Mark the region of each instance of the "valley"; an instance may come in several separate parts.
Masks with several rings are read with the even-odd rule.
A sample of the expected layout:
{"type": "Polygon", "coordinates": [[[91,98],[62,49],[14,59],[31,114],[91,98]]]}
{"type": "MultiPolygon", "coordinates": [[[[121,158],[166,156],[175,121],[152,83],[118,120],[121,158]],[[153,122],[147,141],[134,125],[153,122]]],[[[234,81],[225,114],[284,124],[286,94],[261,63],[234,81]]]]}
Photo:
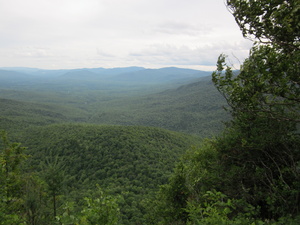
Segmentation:
{"type": "MultiPolygon", "coordinates": [[[[224,99],[214,87],[208,72],[174,68],[165,68],[154,70],[132,67],[134,68],[96,69],[86,69],[67,71],[40,71],[36,69],[20,68],[10,71],[0,69],[0,128],[8,132],[11,141],[22,143],[26,148],[25,153],[29,155],[25,165],[27,173],[38,173],[42,179],[44,173],[54,166],[64,173],[57,194],[62,197],[57,202],[57,213],[63,213],[64,203],[74,201],[82,207],[82,199],[98,185],[112,196],[122,195],[123,200],[120,205],[122,224],[146,223],[145,213],[148,209],[145,200],[153,195],[161,185],[166,183],[173,170],[176,161],[191,147],[200,145],[203,138],[214,136],[223,129],[223,122],[230,118],[222,109],[225,104],[224,99]]],[[[45,188],[45,199],[44,212],[51,212],[51,201],[45,188]]],[[[38,214],[40,221],[53,220],[44,215],[38,214]]]]}

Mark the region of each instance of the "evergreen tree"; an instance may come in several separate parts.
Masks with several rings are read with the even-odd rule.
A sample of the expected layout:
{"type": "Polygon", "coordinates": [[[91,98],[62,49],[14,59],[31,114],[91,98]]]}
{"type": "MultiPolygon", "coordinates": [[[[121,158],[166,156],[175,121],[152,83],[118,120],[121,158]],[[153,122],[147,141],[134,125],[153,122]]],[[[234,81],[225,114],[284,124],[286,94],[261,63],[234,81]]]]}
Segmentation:
{"type": "Polygon", "coordinates": [[[53,218],[54,219],[55,219],[57,215],[58,201],[58,197],[62,192],[64,185],[65,180],[64,163],[62,159],[61,160],[58,155],[46,158],[46,160],[44,164],[42,164],[42,176],[44,180],[45,184],[46,182],[48,192],[52,200],[53,218]]]}

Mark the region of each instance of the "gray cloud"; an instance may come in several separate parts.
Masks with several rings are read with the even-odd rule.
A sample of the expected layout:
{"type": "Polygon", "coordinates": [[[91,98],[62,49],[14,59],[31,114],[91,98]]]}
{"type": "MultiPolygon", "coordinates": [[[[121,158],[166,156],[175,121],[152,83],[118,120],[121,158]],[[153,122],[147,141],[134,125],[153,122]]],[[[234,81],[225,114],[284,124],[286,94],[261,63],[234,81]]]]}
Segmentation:
{"type": "Polygon", "coordinates": [[[175,65],[214,65],[217,56],[224,51],[245,57],[250,46],[249,44],[244,44],[243,38],[232,16],[227,10],[222,0],[100,0],[14,0],[0,1],[0,66],[23,66],[49,68],[68,68],[101,66],[112,67],[137,65],[149,67],[175,65]]]}
{"type": "Polygon", "coordinates": [[[246,40],[239,42],[235,43],[227,42],[221,42],[217,44],[211,45],[206,45],[195,48],[191,48],[187,46],[183,45],[179,47],[174,46],[166,44],[167,45],[156,44],[158,45],[152,45],[147,48],[137,52],[133,52],[129,54],[129,57],[135,58],[137,61],[146,62],[152,64],[165,66],[166,65],[171,65],[176,64],[180,65],[195,66],[201,65],[206,66],[213,68],[215,67],[218,56],[223,52],[231,57],[234,64],[240,63],[234,59],[236,58],[242,62],[248,54],[248,50],[252,44],[246,40]]]}
{"type": "Polygon", "coordinates": [[[194,24],[181,22],[169,21],[159,25],[159,26],[154,29],[155,32],[164,33],[172,35],[184,35],[201,36],[206,35],[212,31],[212,28],[205,24],[194,24]]]}

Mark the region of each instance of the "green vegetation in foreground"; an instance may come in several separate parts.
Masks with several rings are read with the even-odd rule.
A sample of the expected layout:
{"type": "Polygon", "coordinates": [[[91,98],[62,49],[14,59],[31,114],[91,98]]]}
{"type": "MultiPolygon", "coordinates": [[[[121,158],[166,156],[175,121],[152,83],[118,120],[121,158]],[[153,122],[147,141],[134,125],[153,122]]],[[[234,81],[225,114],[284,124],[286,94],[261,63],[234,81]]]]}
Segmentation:
{"type": "Polygon", "coordinates": [[[299,1],[265,1],[227,0],[228,5],[245,36],[257,38],[248,58],[244,62],[238,75],[233,74],[231,67],[226,64],[227,57],[221,54],[218,60],[217,69],[213,74],[213,82],[217,88],[227,100],[232,119],[222,134],[213,139],[205,141],[202,147],[188,152],[180,160],[168,184],[161,186],[160,190],[152,204],[153,211],[148,220],[152,224],[186,224],[191,225],[230,224],[260,224],[293,225],[300,224],[300,149],[299,127],[300,117],[300,59],[299,42],[300,6],[299,1]]]}
{"type": "MultiPolygon", "coordinates": [[[[123,200],[119,205],[120,206],[123,224],[145,223],[144,216],[146,205],[146,198],[155,191],[157,190],[158,186],[166,183],[173,169],[175,161],[191,146],[199,144],[199,138],[186,135],[157,128],[132,126],[104,126],[76,124],[62,124],[58,125],[52,125],[28,129],[21,142],[28,147],[26,152],[31,156],[28,161],[29,170],[41,173],[48,168],[48,164],[61,164],[65,179],[64,184],[65,189],[58,204],[57,215],[61,215],[63,202],[70,201],[79,202],[89,190],[94,190],[97,184],[111,195],[118,195],[122,196],[123,200]]],[[[45,181],[50,180],[49,176],[45,181]]]]}
{"type": "Polygon", "coordinates": [[[19,144],[9,142],[5,132],[1,132],[0,151],[0,217],[0,225],[7,225],[15,224],[22,225],[29,224],[33,225],[38,224],[80,224],[84,225],[95,224],[117,224],[121,221],[118,203],[122,198],[113,197],[104,192],[98,187],[90,194],[86,193],[82,203],[65,202],[62,207],[61,203],[64,198],[66,178],[64,171],[64,167],[61,160],[57,157],[46,158],[45,163],[41,165],[42,171],[37,174],[36,172],[30,173],[24,171],[24,160],[29,157],[24,153],[25,148],[19,144]],[[77,209],[75,214],[75,208],[77,209]]]}

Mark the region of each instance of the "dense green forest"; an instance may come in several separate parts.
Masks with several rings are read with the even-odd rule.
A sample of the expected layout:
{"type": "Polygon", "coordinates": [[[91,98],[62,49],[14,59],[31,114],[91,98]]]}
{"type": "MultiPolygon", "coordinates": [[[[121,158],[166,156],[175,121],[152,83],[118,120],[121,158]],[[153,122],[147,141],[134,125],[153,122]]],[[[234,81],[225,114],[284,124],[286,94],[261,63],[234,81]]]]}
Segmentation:
{"type": "MultiPolygon", "coordinates": [[[[195,134],[205,137],[210,136],[221,130],[223,127],[222,121],[228,120],[229,116],[221,107],[226,104],[224,100],[212,84],[211,77],[202,77],[187,84],[180,82],[181,86],[168,84],[168,86],[162,85],[157,93],[146,94],[140,91],[135,94],[131,93],[132,87],[126,89],[130,96],[119,94],[111,90],[108,93],[102,90],[92,90],[84,88],[77,93],[62,93],[43,91],[4,89],[0,89],[1,96],[0,105],[2,128],[8,130],[33,125],[44,125],[52,123],[67,122],[83,122],[97,124],[131,125],[152,126],[191,134],[195,134]]],[[[156,83],[154,89],[158,88],[156,83]]]]}
{"type": "MultiPolygon", "coordinates": [[[[154,76],[152,84],[142,82],[143,78],[135,84],[119,84],[113,83],[105,89],[101,86],[92,88],[88,82],[94,82],[101,74],[93,75],[92,80],[82,81],[81,75],[91,75],[84,70],[69,72],[59,71],[49,88],[43,89],[40,83],[48,81],[42,76],[35,80],[17,72],[21,80],[8,83],[7,71],[2,73],[2,79],[8,84],[0,90],[1,129],[5,130],[3,144],[1,156],[5,165],[10,164],[15,158],[19,158],[14,166],[3,167],[4,181],[2,196],[11,196],[3,201],[2,219],[4,224],[18,223],[35,224],[90,224],[93,216],[89,212],[95,210],[110,210],[113,218],[100,216],[96,224],[110,224],[106,220],[118,221],[117,224],[146,224],[148,220],[149,203],[161,185],[167,183],[176,162],[183,153],[192,146],[199,146],[202,138],[206,136],[212,136],[221,130],[223,126],[222,121],[228,120],[229,115],[221,109],[226,102],[214,87],[210,76],[205,72],[172,68],[166,68],[161,70],[146,70],[144,75],[133,71],[133,76],[154,76]],[[177,78],[175,82],[167,78],[161,81],[165,73],[170,78],[170,73],[177,78]],[[98,201],[105,201],[103,208],[97,206],[97,202],[92,202],[94,198],[98,201]],[[18,199],[18,204],[13,203],[8,199],[18,199]],[[65,83],[67,76],[72,82],[65,83]],[[12,193],[8,189],[19,190],[12,193]],[[62,75],[64,83],[60,81],[62,75]],[[87,85],[78,85],[83,82],[87,85]],[[24,148],[15,142],[21,143],[24,148]],[[90,208],[93,203],[95,208],[90,208]]],[[[128,70],[133,68],[120,68],[119,71],[128,70]]],[[[128,72],[117,76],[129,76],[128,72]]],[[[17,73],[13,71],[9,75],[17,73]]]]}
{"type": "Polygon", "coordinates": [[[151,193],[157,189],[158,185],[166,183],[171,172],[172,172],[174,163],[183,152],[192,145],[199,143],[197,138],[156,128],[129,126],[108,126],[61,124],[63,125],[52,125],[39,128],[26,132],[30,135],[25,135],[23,143],[28,147],[28,154],[33,155],[27,160],[30,165],[30,170],[35,171],[44,170],[40,168],[41,159],[47,159],[45,163],[52,163],[57,158],[63,166],[63,170],[66,176],[65,189],[69,192],[65,199],[79,199],[85,197],[84,194],[87,190],[95,188],[97,184],[114,195],[119,194],[123,196],[124,200],[120,206],[123,217],[123,223],[128,225],[128,221],[143,222],[143,208],[147,207],[143,204],[143,200],[151,193]],[[43,140],[42,144],[39,140],[43,140]]]}
{"type": "Polygon", "coordinates": [[[217,61],[217,70],[210,76],[205,72],[175,68],[152,70],[136,67],[108,69],[103,68],[53,71],[25,68],[6,68],[0,71],[0,127],[1,131],[0,154],[0,224],[149,224],[186,224],[190,225],[215,224],[300,224],[300,152],[299,123],[300,119],[299,40],[300,9],[298,0],[273,2],[265,1],[226,0],[227,7],[234,17],[244,36],[255,41],[248,57],[242,65],[240,71],[232,71],[227,55],[221,54],[217,61]]]}

